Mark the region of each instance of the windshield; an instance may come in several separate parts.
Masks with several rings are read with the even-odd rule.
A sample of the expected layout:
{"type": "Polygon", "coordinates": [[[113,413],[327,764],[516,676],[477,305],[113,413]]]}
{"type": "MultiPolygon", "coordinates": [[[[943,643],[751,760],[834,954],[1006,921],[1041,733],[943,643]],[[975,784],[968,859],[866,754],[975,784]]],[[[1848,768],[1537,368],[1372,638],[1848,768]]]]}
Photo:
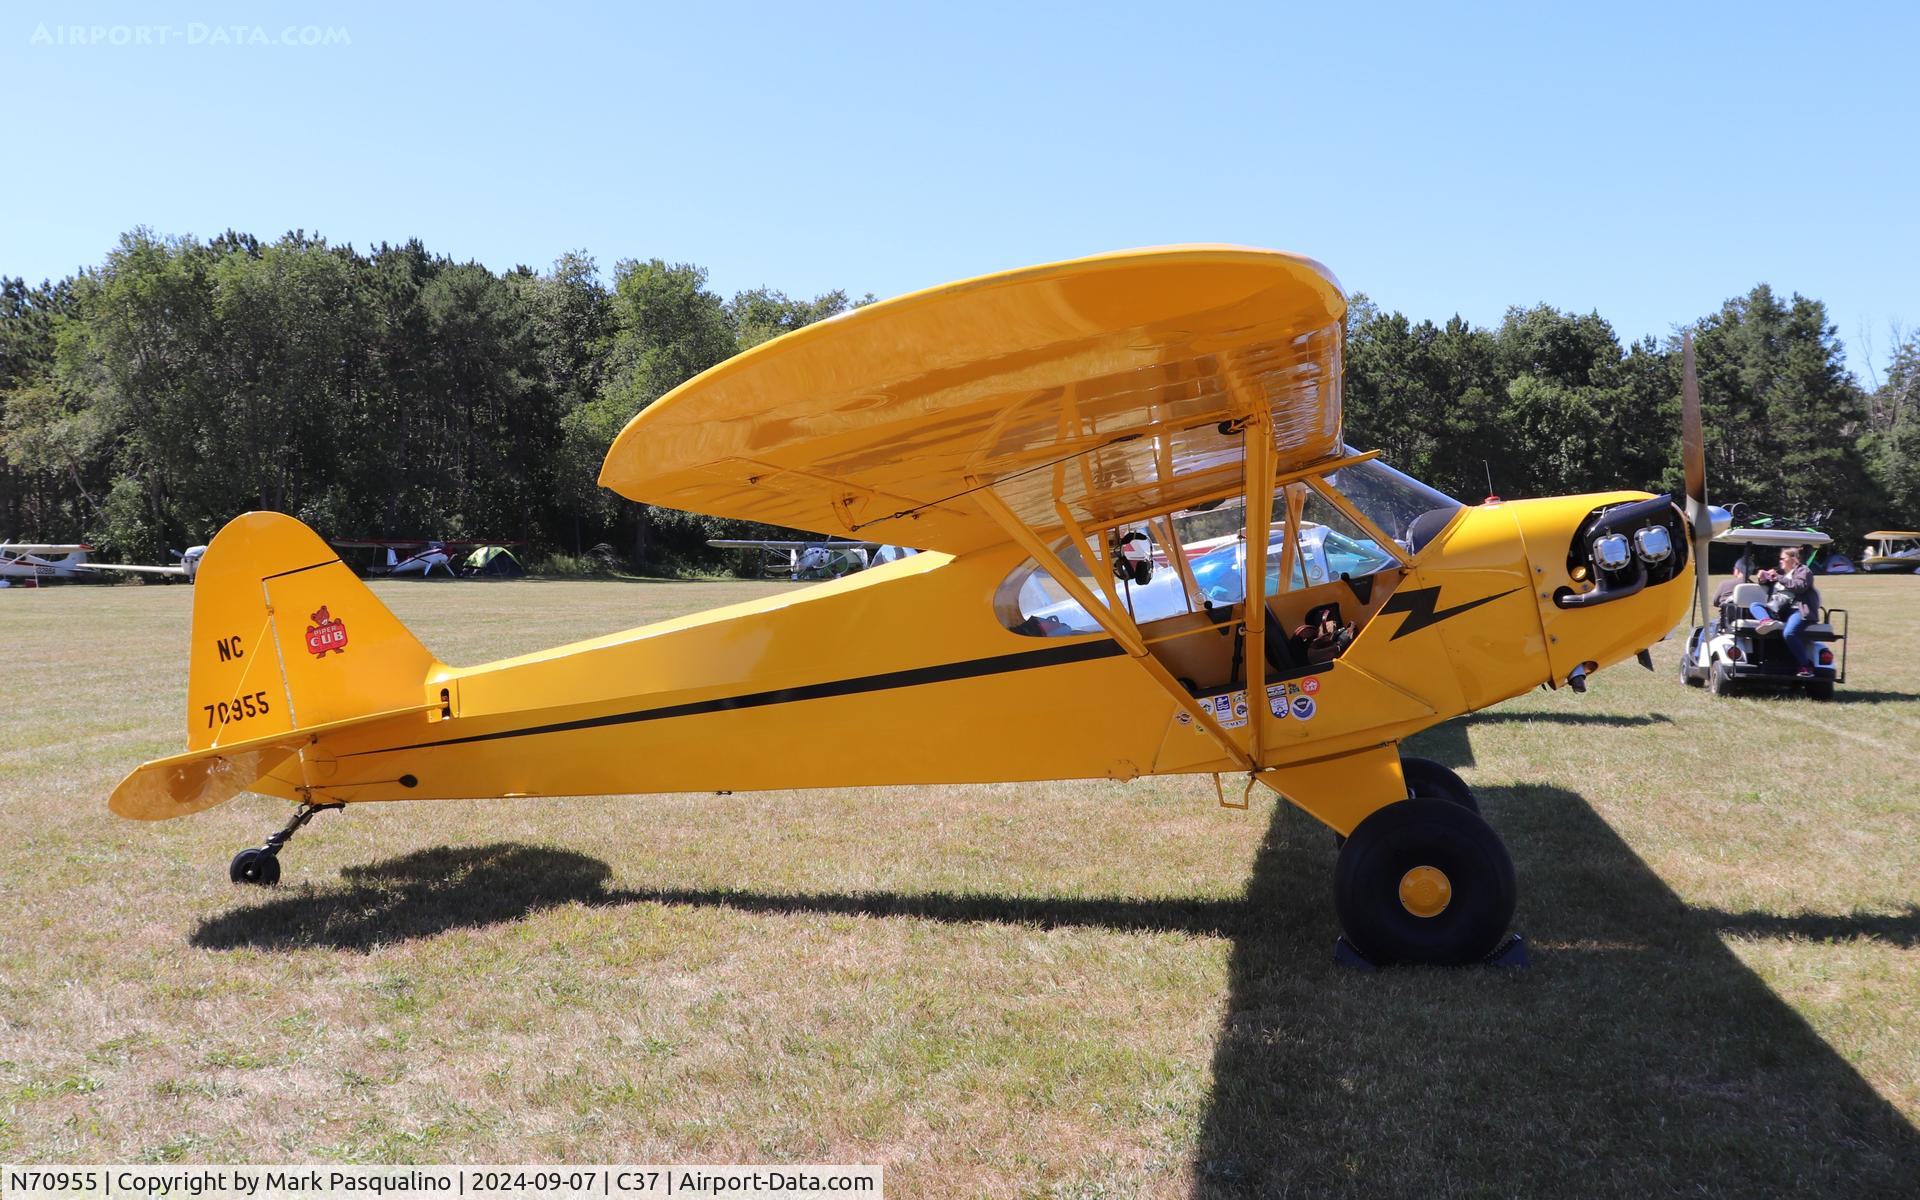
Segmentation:
{"type": "Polygon", "coordinates": [[[1343,468],[1324,477],[1325,483],[1346,498],[1358,510],[1409,553],[1416,553],[1465,505],[1376,459],[1343,468]]]}

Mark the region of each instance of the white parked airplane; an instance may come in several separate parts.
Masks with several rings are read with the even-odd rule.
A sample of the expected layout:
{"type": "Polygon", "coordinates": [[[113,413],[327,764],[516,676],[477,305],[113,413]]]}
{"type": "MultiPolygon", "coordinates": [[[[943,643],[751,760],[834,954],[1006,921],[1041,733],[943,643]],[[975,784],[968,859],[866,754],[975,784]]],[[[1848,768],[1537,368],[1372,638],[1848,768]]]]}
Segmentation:
{"type": "Polygon", "coordinates": [[[833,578],[916,554],[918,550],[894,545],[831,539],[806,541],[796,540],[709,539],[708,546],[729,549],[756,549],[762,552],[761,574],[769,578],[785,575],[795,581],[833,578]]]}
{"type": "Polygon", "coordinates": [[[89,546],[77,544],[67,545],[0,542],[0,586],[38,585],[43,580],[75,578],[91,550],[89,546]]]}
{"type": "Polygon", "coordinates": [[[505,539],[455,540],[425,539],[365,539],[329,538],[328,543],[337,549],[371,549],[384,551],[385,566],[362,567],[366,574],[393,577],[414,576],[430,579],[437,571],[455,579],[461,575],[452,560],[485,546],[516,547],[524,545],[522,541],[505,539]]]}
{"type": "Polygon", "coordinates": [[[424,578],[430,576],[437,567],[449,577],[453,577],[455,573],[451,565],[451,556],[445,544],[437,541],[429,543],[404,558],[399,557],[393,547],[386,548],[386,574],[393,576],[417,574],[424,578]]]}
{"type": "Polygon", "coordinates": [[[169,553],[180,560],[179,564],[168,566],[157,566],[130,564],[106,564],[84,563],[80,568],[85,571],[113,571],[183,579],[190,582],[195,578],[202,556],[206,553],[207,545],[196,545],[188,548],[184,553],[170,550],[169,553]]]}
{"type": "Polygon", "coordinates": [[[206,550],[206,545],[193,546],[183,553],[173,552],[181,563],[171,566],[91,563],[87,559],[93,548],[85,544],[37,544],[0,542],[0,587],[25,585],[30,581],[35,586],[49,580],[74,580],[94,572],[126,572],[192,580],[197,573],[199,563],[206,550]]]}

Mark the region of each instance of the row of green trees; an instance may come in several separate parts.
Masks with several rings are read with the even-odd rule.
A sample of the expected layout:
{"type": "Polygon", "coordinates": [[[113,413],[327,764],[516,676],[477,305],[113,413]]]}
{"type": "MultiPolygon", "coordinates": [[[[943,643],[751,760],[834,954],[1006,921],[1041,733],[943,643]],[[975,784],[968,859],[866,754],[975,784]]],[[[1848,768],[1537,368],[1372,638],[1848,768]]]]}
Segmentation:
{"type": "Polygon", "coordinates": [[[204,541],[231,515],[257,507],[289,512],[330,535],[522,539],[540,548],[573,550],[609,540],[643,564],[667,567],[702,555],[705,538],[739,525],[628,504],[594,486],[602,454],[626,420],[677,383],[751,345],[849,307],[844,292],[798,301],[764,289],[721,300],[698,267],[628,259],[617,264],[609,288],[588,256],[567,255],[544,274],[521,268],[503,274],[431,254],[417,241],[362,253],[296,232],[270,244],[233,232],[207,242],[158,238],[143,230],[124,236],[100,268],[39,288],[6,278],[0,326],[0,531],[41,540],[83,537],[134,560],[163,560],[166,549],[204,541]]]}
{"type": "MultiPolygon", "coordinates": [[[[606,540],[651,570],[711,561],[704,539],[754,528],[626,503],[593,483],[605,448],[627,419],[682,380],[750,346],[850,307],[844,291],[798,301],[764,288],[722,299],[697,266],[622,259],[604,284],[591,257],[568,254],[547,271],[493,271],[431,254],[417,241],[360,252],[296,232],[269,243],[231,232],[207,242],[160,238],[143,230],[126,235],[101,266],[53,284],[0,279],[0,534],[43,540],[83,537],[132,560],[160,561],[166,549],[206,540],[234,512],[271,507],[338,535],[514,538],[572,553],[606,540]]],[[[1348,439],[1455,494],[1520,496],[1678,484],[1678,337],[1623,345],[1605,319],[1542,307],[1511,310],[1497,328],[1412,321],[1357,296],[1350,311],[1346,390],[1348,439]]],[[[1779,297],[1763,285],[1695,322],[1713,498],[1790,516],[1831,509],[1830,529],[1846,541],[1874,525],[1920,521],[1920,336],[1898,345],[1886,383],[1867,391],[1845,369],[1842,348],[1819,300],[1779,297]]]]}
{"type": "MultiPolygon", "coordinates": [[[[1491,490],[1510,498],[1630,487],[1668,491],[1682,483],[1679,443],[1682,364],[1680,336],[1622,345],[1606,320],[1542,307],[1510,309],[1497,329],[1477,328],[1456,317],[1441,326],[1384,312],[1361,296],[1351,305],[1346,375],[1348,436],[1417,476],[1465,498],[1491,490]]],[[[1845,369],[1844,350],[1821,302],[1797,295],[1784,300],[1764,284],[1693,323],[1711,500],[1797,520],[1815,517],[1845,546],[1871,527],[1920,519],[1920,335],[1899,344],[1887,382],[1869,392],[1845,369]]]]}

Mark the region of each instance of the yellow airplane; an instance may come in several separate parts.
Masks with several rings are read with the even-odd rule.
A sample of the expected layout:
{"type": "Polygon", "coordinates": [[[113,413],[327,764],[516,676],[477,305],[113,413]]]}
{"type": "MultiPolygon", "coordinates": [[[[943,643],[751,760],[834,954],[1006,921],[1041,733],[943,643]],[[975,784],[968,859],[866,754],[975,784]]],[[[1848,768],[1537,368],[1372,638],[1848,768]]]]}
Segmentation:
{"type": "Polygon", "coordinates": [[[189,654],[188,752],[140,766],[111,795],[112,811],[143,820],[193,814],[250,789],[300,805],[287,826],[231,864],[235,881],[277,882],[279,849],[317,810],[376,801],[961,783],[1208,773],[1232,807],[1263,784],[1342,834],[1335,905],[1348,940],[1373,962],[1470,963],[1504,943],[1516,898],[1511,860],[1457,775],[1397,750],[1409,734],[1543,685],[1583,687],[1592,672],[1636,655],[1676,626],[1705,577],[1686,569],[1725,514],[1706,509],[1696,398],[1689,387],[1686,499],[1624,492],[1465,506],[1342,443],[1343,295],[1329,271],[1306,257],[1220,245],[1124,251],[981,277],[872,304],[758,346],[692,379],[635,417],[610,448],[599,482],[633,500],[927,551],[817,586],[481,666],[449,667],[416,640],[319,537],[286,515],[238,516],[211,543],[199,568],[189,654]],[[861,755],[811,753],[855,738],[861,755]]]}
{"type": "Polygon", "coordinates": [[[1859,566],[1866,572],[1891,572],[1912,573],[1920,570],[1920,531],[1879,530],[1866,534],[1870,552],[1862,556],[1859,566]]]}

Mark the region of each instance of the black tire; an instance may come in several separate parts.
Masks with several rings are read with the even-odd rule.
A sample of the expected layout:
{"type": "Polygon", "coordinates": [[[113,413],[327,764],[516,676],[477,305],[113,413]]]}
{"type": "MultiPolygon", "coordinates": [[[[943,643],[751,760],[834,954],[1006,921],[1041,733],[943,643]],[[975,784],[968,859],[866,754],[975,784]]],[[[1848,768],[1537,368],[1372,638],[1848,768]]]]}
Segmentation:
{"type": "Polygon", "coordinates": [[[1679,673],[1684,683],[1688,686],[1697,688],[1705,685],[1705,680],[1696,676],[1691,666],[1697,660],[1699,639],[1704,635],[1704,630],[1695,630],[1688,638],[1679,658],[1679,673]]]}
{"type": "Polygon", "coordinates": [[[259,886],[273,886],[279,882],[281,871],[277,856],[262,849],[252,848],[238,852],[230,864],[230,880],[237,884],[247,884],[259,886]]]}
{"type": "Polygon", "coordinates": [[[1447,800],[1424,797],[1389,804],[1364,819],[1343,846],[1335,868],[1335,907],[1349,943],[1375,964],[1464,965],[1481,961],[1496,950],[1509,929],[1516,903],[1516,886],[1512,863],[1499,836],[1475,813],[1447,800]],[[1427,881],[1438,875],[1446,892],[1436,897],[1427,881]],[[1439,905],[1430,912],[1417,911],[1421,905],[1439,905]]]}
{"type": "Polygon", "coordinates": [[[1712,696],[1721,697],[1731,695],[1734,689],[1734,684],[1723,661],[1715,660],[1711,666],[1707,687],[1712,696]]]}
{"type": "Polygon", "coordinates": [[[1464,780],[1448,767],[1434,760],[1417,757],[1402,757],[1401,764],[1407,787],[1408,798],[1427,797],[1446,800],[1478,814],[1480,810],[1475,796],[1464,780]]]}
{"type": "Polygon", "coordinates": [[[1833,700],[1835,684],[1833,680],[1818,680],[1807,685],[1807,694],[1812,700],[1825,702],[1833,700]]]}

